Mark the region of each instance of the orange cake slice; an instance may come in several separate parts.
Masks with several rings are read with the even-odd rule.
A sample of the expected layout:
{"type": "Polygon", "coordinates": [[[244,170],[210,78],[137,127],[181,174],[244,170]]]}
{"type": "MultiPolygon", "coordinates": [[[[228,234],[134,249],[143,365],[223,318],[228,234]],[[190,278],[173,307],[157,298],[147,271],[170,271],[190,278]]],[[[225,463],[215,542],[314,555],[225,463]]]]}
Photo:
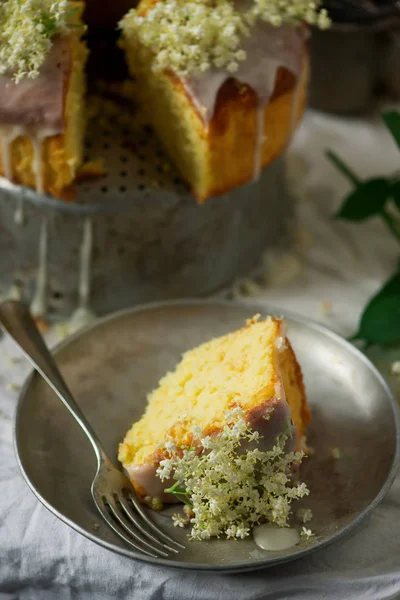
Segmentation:
{"type": "Polygon", "coordinates": [[[119,458],[141,499],[147,496],[165,501],[174,501],[172,497],[163,493],[168,484],[157,477],[156,471],[165,456],[164,445],[166,439],[171,439],[179,447],[192,444],[193,427],[201,428],[202,436],[214,436],[226,425],[226,411],[239,406],[244,412],[245,418],[252,428],[260,433],[262,447],[269,448],[274,444],[279,434],[289,429],[291,433],[287,451],[300,448],[307,425],[310,419],[301,369],[285,332],[285,325],[282,320],[269,317],[261,321],[256,318],[249,320],[244,328],[207,342],[185,353],[174,371],[162,378],[157,389],[150,393],[146,410],[141,419],[132,426],[119,448],[119,458]]]}
{"type": "Polygon", "coordinates": [[[204,73],[186,76],[179,75],[173,68],[153,69],[153,50],[142,42],[136,19],[149,16],[160,0],[141,0],[137,10],[130,13],[122,20],[123,43],[130,72],[137,82],[137,95],[152,125],[170,156],[200,202],[210,197],[220,195],[239,185],[258,179],[261,170],[282,154],[290,140],[305,110],[308,75],[308,52],[307,31],[304,26],[274,26],[261,22],[252,28],[250,36],[242,45],[247,57],[234,74],[222,69],[213,68],[204,73]]]}

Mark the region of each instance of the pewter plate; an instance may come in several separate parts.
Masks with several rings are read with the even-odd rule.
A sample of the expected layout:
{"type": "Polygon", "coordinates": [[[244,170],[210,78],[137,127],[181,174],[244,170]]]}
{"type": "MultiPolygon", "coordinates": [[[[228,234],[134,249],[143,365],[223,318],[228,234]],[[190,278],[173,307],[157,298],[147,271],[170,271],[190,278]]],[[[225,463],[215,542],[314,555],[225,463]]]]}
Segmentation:
{"type": "MultiPolygon", "coordinates": [[[[174,560],[151,559],[129,549],[100,518],[90,495],[90,487],[96,464],[90,444],[67,410],[37,374],[30,375],[20,396],[15,428],[15,443],[21,469],[30,487],[49,510],[80,533],[111,550],[132,558],[167,566],[220,572],[252,570],[301,557],[334,541],[339,546],[341,537],[360,522],[382,499],[393,481],[399,457],[399,427],[396,405],[385,382],[370,362],[350,344],[324,328],[300,318],[286,315],[289,335],[303,370],[313,417],[307,440],[316,452],[304,462],[301,473],[312,492],[303,505],[312,509],[314,517],[310,524],[316,536],[286,551],[268,552],[258,549],[251,538],[242,541],[214,540],[203,542],[187,542],[187,549],[174,560]],[[331,455],[332,447],[340,450],[341,457],[335,460],[331,455]]],[[[98,434],[110,456],[115,457],[118,445],[131,423],[143,413],[148,392],[155,387],[160,377],[177,363],[182,352],[214,336],[226,333],[242,325],[247,318],[258,312],[269,313],[263,307],[222,302],[184,301],[136,308],[111,315],[59,346],[55,352],[58,364],[84,412],[98,434]]],[[[159,514],[155,519],[178,540],[185,541],[187,531],[173,528],[168,514],[159,514]]]]}

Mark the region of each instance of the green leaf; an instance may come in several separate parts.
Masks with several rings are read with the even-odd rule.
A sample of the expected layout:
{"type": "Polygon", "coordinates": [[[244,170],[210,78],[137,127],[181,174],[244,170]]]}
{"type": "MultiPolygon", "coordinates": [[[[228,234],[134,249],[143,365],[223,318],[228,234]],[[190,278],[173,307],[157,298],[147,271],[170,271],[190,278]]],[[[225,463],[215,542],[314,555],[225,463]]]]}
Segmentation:
{"type": "Polygon", "coordinates": [[[371,301],[371,302],[375,299],[379,298],[381,296],[387,296],[396,295],[400,294],[400,271],[394,275],[385,283],[381,289],[371,301]]]}
{"type": "Polygon", "coordinates": [[[380,213],[389,197],[390,193],[390,182],[383,178],[373,178],[361,184],[352,192],[346,197],[342,206],[338,213],[336,214],[336,218],[352,221],[362,221],[372,216],[380,213]]]}
{"type": "Polygon", "coordinates": [[[359,330],[354,338],[364,340],[369,344],[375,344],[382,345],[394,343],[400,341],[400,294],[391,296],[385,296],[376,301],[370,303],[365,310],[362,317],[359,330]]]}
{"type": "Polygon", "coordinates": [[[377,344],[382,345],[394,343],[400,341],[400,273],[398,273],[386,282],[382,288],[371,300],[365,309],[361,318],[359,329],[353,339],[361,339],[365,341],[369,344],[377,344]]]}
{"type": "Polygon", "coordinates": [[[400,180],[399,180],[395,182],[394,182],[391,187],[391,194],[393,198],[393,200],[398,210],[400,211],[400,180]]]}
{"type": "Polygon", "coordinates": [[[400,113],[396,111],[388,111],[383,113],[382,112],[382,117],[386,125],[393,137],[398,147],[400,148],[400,113]]]}

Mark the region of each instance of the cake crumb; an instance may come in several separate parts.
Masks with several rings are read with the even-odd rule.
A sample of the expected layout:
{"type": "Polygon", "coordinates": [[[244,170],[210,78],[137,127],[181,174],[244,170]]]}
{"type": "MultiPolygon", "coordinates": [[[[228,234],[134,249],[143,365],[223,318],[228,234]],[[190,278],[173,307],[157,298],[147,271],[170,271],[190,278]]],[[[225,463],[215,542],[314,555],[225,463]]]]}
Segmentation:
{"type": "Polygon", "coordinates": [[[6,387],[8,391],[17,392],[19,392],[21,388],[21,386],[13,382],[9,382],[6,387]]]}
{"type": "Polygon", "coordinates": [[[40,331],[43,333],[47,331],[49,331],[48,330],[50,326],[48,322],[41,317],[35,317],[35,319],[34,319],[39,330],[40,331]]]}
{"type": "Polygon", "coordinates": [[[162,501],[158,498],[157,497],[145,496],[143,501],[149,508],[155,511],[159,512],[163,509],[163,505],[162,501]]]}
{"type": "Polygon", "coordinates": [[[21,358],[19,357],[15,357],[10,354],[7,351],[5,354],[6,362],[11,366],[13,366],[21,362],[21,358]]]}
{"type": "Polygon", "coordinates": [[[97,532],[99,530],[100,526],[99,524],[95,522],[94,524],[93,522],[92,528],[94,532],[97,532]]]}
{"type": "Polygon", "coordinates": [[[56,332],[59,340],[62,341],[67,338],[69,334],[68,323],[69,322],[60,322],[62,323],[58,323],[55,327],[56,332]]]}
{"type": "Polygon", "coordinates": [[[239,287],[241,291],[242,295],[252,297],[260,295],[262,289],[260,285],[254,281],[250,279],[247,279],[243,281],[239,287]]]}
{"type": "Polygon", "coordinates": [[[185,514],[188,518],[191,518],[195,516],[195,514],[190,505],[185,504],[183,508],[183,510],[185,514]]]}
{"type": "Polygon", "coordinates": [[[83,164],[79,169],[77,173],[77,181],[81,182],[86,181],[92,181],[90,180],[101,178],[107,175],[107,170],[105,169],[103,159],[97,159],[95,160],[91,160],[83,164]]]}
{"type": "Polygon", "coordinates": [[[326,301],[323,301],[321,307],[321,311],[322,315],[329,316],[332,314],[332,301],[328,300],[324,300],[326,301]]]}
{"type": "Polygon", "coordinates": [[[255,324],[260,320],[261,317],[262,316],[258,313],[251,318],[246,320],[246,326],[248,327],[255,324]]]}
{"type": "Polygon", "coordinates": [[[391,374],[393,375],[400,376],[400,360],[392,363],[391,368],[391,374]]]}
{"type": "Polygon", "coordinates": [[[336,460],[340,458],[341,458],[342,454],[339,448],[335,447],[330,450],[330,454],[331,458],[332,458],[336,460]]]}

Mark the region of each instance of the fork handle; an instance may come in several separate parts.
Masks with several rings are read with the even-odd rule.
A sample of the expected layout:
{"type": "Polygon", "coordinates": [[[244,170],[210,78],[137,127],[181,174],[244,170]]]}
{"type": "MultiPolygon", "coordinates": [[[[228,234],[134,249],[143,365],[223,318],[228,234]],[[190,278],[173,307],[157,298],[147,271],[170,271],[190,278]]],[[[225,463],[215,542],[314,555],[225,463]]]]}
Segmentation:
{"type": "Polygon", "coordinates": [[[94,449],[99,464],[105,460],[109,460],[97,436],[81,411],[63,378],[34,321],[26,305],[18,301],[8,300],[0,304],[0,325],[15,341],[32,365],[36,369],[62,401],[87,435],[94,449]]]}

